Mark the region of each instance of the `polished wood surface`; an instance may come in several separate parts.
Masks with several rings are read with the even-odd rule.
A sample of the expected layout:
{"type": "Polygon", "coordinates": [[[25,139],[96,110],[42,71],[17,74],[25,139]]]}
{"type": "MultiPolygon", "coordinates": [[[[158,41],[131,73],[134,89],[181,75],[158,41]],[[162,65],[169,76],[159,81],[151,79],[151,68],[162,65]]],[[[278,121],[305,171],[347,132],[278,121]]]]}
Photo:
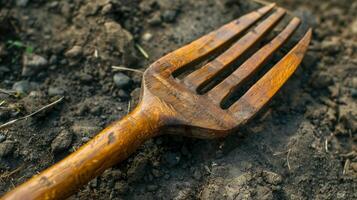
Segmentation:
{"type": "Polygon", "coordinates": [[[263,35],[273,29],[286,12],[281,8],[277,9],[253,29],[239,39],[239,35],[253,25],[262,17],[268,14],[276,6],[272,4],[244,16],[157,60],[145,72],[143,78],[141,101],[135,110],[121,120],[110,125],[89,142],[63,160],[37,175],[8,193],[2,199],[6,200],[49,199],[64,199],[72,194],[93,178],[100,174],[106,169],[125,159],[145,141],[162,133],[169,133],[201,138],[213,138],[222,137],[230,133],[250,119],[270,100],[293,73],[300,63],[311,39],[311,30],[276,64],[261,78],[239,99],[226,110],[221,107],[221,102],[231,94],[259,69],[265,62],[292,34],[297,28],[300,22],[298,18],[293,18],[285,28],[269,43],[265,45],[249,58],[236,70],[212,89],[204,94],[197,94],[197,88],[209,82],[243,53],[260,40],[263,35]],[[174,78],[172,74],[212,55],[218,50],[227,48],[227,50],[205,65],[182,79],[174,78]]]}

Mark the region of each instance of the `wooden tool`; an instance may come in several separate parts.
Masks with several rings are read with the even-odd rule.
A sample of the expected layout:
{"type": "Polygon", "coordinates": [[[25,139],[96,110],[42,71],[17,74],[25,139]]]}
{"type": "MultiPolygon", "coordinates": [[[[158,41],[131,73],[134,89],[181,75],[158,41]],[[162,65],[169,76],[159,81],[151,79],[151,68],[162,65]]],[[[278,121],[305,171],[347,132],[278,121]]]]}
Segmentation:
{"type": "Polygon", "coordinates": [[[155,62],[145,71],[143,78],[141,101],[134,111],[121,120],[114,123],[102,131],[93,139],[63,160],[19,186],[5,195],[2,199],[6,200],[49,199],[63,199],[71,195],[80,187],[107,169],[125,159],[132,153],[145,141],[162,133],[170,133],[202,138],[214,138],[226,136],[253,117],[277,92],[298,67],[308,47],[311,37],[310,29],[291,50],[266,73],[247,90],[240,98],[227,108],[222,108],[222,103],[228,99],[256,72],[261,68],[271,55],[283,45],[298,27],[300,23],[299,18],[293,18],[278,35],[255,52],[248,58],[233,72],[205,92],[200,92],[204,87],[210,84],[239,58],[261,40],[264,35],[272,30],[277,23],[284,17],[285,11],[271,4],[243,16],[202,37],[183,47],[166,55],[155,62]],[[192,69],[200,63],[202,66],[180,79],[175,76],[186,69],[192,69]]]}

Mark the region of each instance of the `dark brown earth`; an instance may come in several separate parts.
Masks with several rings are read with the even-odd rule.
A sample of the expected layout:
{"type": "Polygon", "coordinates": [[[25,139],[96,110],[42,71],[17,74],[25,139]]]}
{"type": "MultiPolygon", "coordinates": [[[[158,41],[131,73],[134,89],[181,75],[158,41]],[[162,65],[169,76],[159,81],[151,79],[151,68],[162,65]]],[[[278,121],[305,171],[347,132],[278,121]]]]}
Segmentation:
{"type": "MultiPolygon", "coordinates": [[[[152,62],[172,50],[255,8],[257,4],[242,0],[183,0],[179,1],[161,0],[132,1],[118,0],[70,0],[66,1],[24,0],[4,1],[0,2],[0,107],[0,124],[25,116],[64,96],[62,101],[36,115],[12,124],[0,130],[0,196],[17,185],[74,151],[109,123],[127,114],[137,101],[139,92],[141,74],[136,72],[116,71],[110,66],[120,66],[143,70],[152,62]],[[138,45],[150,56],[147,60],[139,50],[138,45]]],[[[149,141],[126,161],[110,169],[81,189],[72,199],[323,199],[357,199],[357,109],[356,105],[357,91],[357,1],[343,0],[318,1],[304,0],[278,0],[279,5],[289,9],[314,28],[313,41],[302,65],[264,112],[236,133],[224,139],[216,140],[202,140],[172,136],[162,136],[149,141]]]]}

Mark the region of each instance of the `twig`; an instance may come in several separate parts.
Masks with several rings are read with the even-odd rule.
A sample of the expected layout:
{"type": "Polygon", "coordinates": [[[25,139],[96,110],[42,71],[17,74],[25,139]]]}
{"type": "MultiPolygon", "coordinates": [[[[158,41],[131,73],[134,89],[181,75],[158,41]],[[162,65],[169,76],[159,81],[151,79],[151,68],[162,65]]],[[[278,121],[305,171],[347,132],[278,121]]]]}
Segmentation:
{"type": "Polygon", "coordinates": [[[18,118],[7,122],[1,125],[0,126],[0,130],[4,128],[17,122],[17,121],[24,120],[35,115],[40,112],[46,109],[51,107],[56,104],[62,101],[64,97],[62,97],[57,100],[47,105],[46,105],[43,107],[34,112],[30,113],[30,114],[23,117],[18,118]]]}
{"type": "Polygon", "coordinates": [[[343,175],[345,175],[348,171],[348,170],[350,163],[350,159],[346,159],[343,170],[343,175]]]}
{"type": "Polygon", "coordinates": [[[21,165],[21,166],[10,172],[6,172],[1,175],[0,178],[2,179],[6,179],[19,171],[25,166],[23,165],[21,165]]]}
{"type": "Polygon", "coordinates": [[[142,55],[147,59],[149,58],[149,56],[147,52],[138,44],[135,44],[135,45],[142,55]]]}
{"type": "Polygon", "coordinates": [[[325,142],[325,150],[327,154],[329,152],[328,145],[328,139],[326,137],[325,142]]]}
{"type": "Polygon", "coordinates": [[[287,164],[289,171],[291,170],[291,166],[290,165],[289,160],[291,149],[289,149],[287,153],[287,156],[286,161],[287,159],[287,164]]]}
{"type": "Polygon", "coordinates": [[[7,101],[4,100],[0,102],[0,106],[1,106],[7,101]]]}
{"type": "Polygon", "coordinates": [[[130,71],[139,73],[143,74],[143,71],[135,69],[133,69],[121,66],[112,66],[113,69],[126,71],[130,71]]]}

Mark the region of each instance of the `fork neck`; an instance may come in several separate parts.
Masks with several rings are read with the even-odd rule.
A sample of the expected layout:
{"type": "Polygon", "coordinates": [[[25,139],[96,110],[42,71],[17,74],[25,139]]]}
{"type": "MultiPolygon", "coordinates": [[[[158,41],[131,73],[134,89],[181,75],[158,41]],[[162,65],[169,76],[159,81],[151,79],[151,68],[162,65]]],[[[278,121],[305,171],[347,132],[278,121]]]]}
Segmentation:
{"type": "Polygon", "coordinates": [[[164,121],[159,109],[154,105],[140,103],[130,114],[101,131],[98,135],[86,144],[63,160],[21,185],[1,198],[4,200],[25,199],[62,199],[69,196],[79,188],[96,176],[102,173],[104,170],[125,159],[139,147],[144,142],[148,139],[157,135],[159,129],[164,121]]]}

